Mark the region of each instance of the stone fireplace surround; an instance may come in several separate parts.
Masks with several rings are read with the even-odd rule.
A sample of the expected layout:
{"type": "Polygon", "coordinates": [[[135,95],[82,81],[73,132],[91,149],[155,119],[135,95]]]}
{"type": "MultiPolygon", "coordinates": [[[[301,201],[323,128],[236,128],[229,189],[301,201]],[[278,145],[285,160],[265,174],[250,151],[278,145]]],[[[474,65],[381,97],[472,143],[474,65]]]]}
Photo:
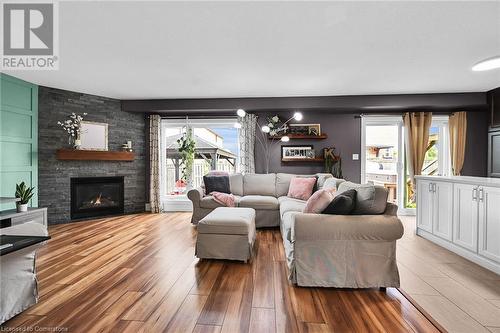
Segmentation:
{"type": "Polygon", "coordinates": [[[39,176],[38,174],[39,207],[48,207],[48,224],[56,224],[74,222],[71,218],[70,189],[71,178],[82,177],[101,177],[124,176],[124,213],[142,212],[145,210],[146,196],[145,125],[145,115],[121,111],[121,104],[119,100],[39,86],[39,123],[38,146],[39,176]],[[67,147],[67,137],[62,129],[57,125],[57,121],[65,120],[72,112],[79,114],[88,113],[84,120],[108,123],[108,140],[109,150],[119,150],[121,145],[128,140],[132,141],[135,157],[134,161],[130,162],[114,161],[72,161],[56,159],[56,149],[67,147]]]}

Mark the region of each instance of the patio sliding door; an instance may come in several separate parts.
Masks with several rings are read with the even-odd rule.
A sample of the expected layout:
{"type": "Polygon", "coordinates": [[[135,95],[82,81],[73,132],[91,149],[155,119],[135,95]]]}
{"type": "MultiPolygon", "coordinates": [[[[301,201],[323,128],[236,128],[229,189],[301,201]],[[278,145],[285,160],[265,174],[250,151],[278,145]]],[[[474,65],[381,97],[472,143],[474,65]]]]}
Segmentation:
{"type": "Polygon", "coordinates": [[[238,170],[238,129],[233,126],[237,119],[167,119],[162,119],[160,152],[161,164],[160,172],[161,178],[160,186],[162,207],[164,211],[192,211],[192,206],[186,194],[189,189],[200,187],[204,177],[210,170],[224,171],[232,174],[238,170]],[[191,177],[185,178],[185,166],[179,150],[178,140],[184,137],[189,131],[195,144],[195,158],[192,164],[191,177]]]}
{"type": "Polygon", "coordinates": [[[362,183],[370,183],[385,187],[388,191],[388,201],[396,204],[400,207],[404,207],[403,204],[404,190],[402,185],[404,182],[404,150],[403,125],[401,117],[378,116],[367,117],[362,117],[362,147],[361,151],[362,171],[362,183]]]}
{"type": "MultiPolygon", "coordinates": [[[[362,120],[361,175],[362,183],[371,183],[386,187],[389,192],[388,201],[397,204],[399,208],[399,214],[406,215],[415,215],[416,203],[412,201],[412,197],[409,174],[406,161],[405,148],[405,137],[402,116],[363,116],[362,120]]],[[[451,168],[449,148],[448,116],[433,116],[429,136],[429,140],[422,173],[426,175],[451,175],[451,168]]]]}

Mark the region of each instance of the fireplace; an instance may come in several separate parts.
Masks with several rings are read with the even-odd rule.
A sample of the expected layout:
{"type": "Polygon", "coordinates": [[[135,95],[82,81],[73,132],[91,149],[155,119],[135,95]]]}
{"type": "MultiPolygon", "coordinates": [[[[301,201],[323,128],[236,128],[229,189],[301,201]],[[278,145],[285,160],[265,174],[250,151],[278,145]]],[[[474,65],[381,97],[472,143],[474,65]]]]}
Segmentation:
{"type": "Polygon", "coordinates": [[[77,219],[110,215],[124,214],[124,176],[118,176],[116,177],[85,177],[71,178],[71,219],[77,219]]]}

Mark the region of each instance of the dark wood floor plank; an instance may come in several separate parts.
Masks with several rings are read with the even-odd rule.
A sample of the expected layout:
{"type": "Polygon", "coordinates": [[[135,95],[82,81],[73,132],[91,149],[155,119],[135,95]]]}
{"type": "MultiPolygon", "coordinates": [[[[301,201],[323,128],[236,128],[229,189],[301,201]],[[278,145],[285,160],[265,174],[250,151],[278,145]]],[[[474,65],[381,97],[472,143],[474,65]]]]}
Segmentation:
{"type": "Polygon", "coordinates": [[[253,275],[248,269],[241,278],[241,283],[238,285],[236,290],[230,295],[230,299],[226,311],[223,324],[221,330],[224,333],[244,333],[248,332],[250,321],[253,292],[253,275]]]}
{"type": "Polygon", "coordinates": [[[233,263],[231,264],[225,264],[216,281],[208,298],[204,308],[198,320],[198,324],[213,325],[222,325],[223,323],[225,314],[232,294],[239,289],[244,280],[246,274],[250,274],[250,266],[242,263],[233,263]]]}
{"type": "MultiPolygon", "coordinates": [[[[200,268],[196,259],[183,273],[178,279],[169,291],[167,295],[163,298],[153,313],[147,319],[145,323],[146,331],[151,332],[161,332],[165,330],[185,300],[195,282],[197,273],[200,268]]],[[[193,327],[199,314],[199,311],[192,320],[194,322],[193,327]]],[[[206,270],[207,266],[201,266],[201,269],[206,270]]],[[[204,298],[202,306],[207,302],[204,298]]]]}
{"type": "Polygon", "coordinates": [[[299,326],[296,314],[294,308],[290,288],[292,288],[289,283],[287,276],[288,270],[287,272],[286,263],[282,261],[274,262],[273,274],[275,302],[275,313],[276,317],[275,322],[277,333],[299,332],[299,326]]]}
{"type": "Polygon", "coordinates": [[[200,261],[200,264],[204,264],[208,266],[208,270],[205,275],[197,276],[195,283],[190,292],[190,294],[203,295],[208,296],[210,293],[221,271],[223,266],[223,262],[213,261],[200,261]]]}
{"type": "Polygon", "coordinates": [[[257,245],[257,258],[254,258],[253,266],[253,280],[255,281],[254,286],[252,307],[274,308],[274,297],[273,274],[273,261],[271,253],[272,243],[271,245],[272,237],[269,236],[271,232],[261,232],[260,235],[267,235],[268,241],[259,241],[257,245]]]}
{"type": "Polygon", "coordinates": [[[373,324],[364,311],[362,304],[351,294],[356,291],[327,289],[318,289],[318,294],[322,304],[323,309],[325,313],[327,322],[332,331],[347,332],[380,332],[381,328],[376,321],[373,324]]]}
{"type": "Polygon", "coordinates": [[[167,327],[166,332],[191,332],[194,330],[198,318],[208,297],[203,295],[191,295],[187,295],[183,303],[175,315],[169,323],[167,327]]]}
{"type": "Polygon", "coordinates": [[[325,323],[323,311],[319,297],[315,289],[314,288],[300,287],[295,287],[293,288],[289,288],[291,300],[293,305],[294,311],[297,315],[297,317],[300,322],[311,323],[325,323]]]}

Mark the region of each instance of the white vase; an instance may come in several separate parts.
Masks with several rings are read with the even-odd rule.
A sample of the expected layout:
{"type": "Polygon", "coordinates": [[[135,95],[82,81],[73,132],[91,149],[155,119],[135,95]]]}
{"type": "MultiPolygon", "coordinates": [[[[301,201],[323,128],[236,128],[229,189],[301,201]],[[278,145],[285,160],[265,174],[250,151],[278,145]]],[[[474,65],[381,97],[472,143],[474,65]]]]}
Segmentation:
{"type": "Polygon", "coordinates": [[[28,210],[28,204],[18,204],[16,205],[17,211],[18,212],[27,212],[28,210]]]}

